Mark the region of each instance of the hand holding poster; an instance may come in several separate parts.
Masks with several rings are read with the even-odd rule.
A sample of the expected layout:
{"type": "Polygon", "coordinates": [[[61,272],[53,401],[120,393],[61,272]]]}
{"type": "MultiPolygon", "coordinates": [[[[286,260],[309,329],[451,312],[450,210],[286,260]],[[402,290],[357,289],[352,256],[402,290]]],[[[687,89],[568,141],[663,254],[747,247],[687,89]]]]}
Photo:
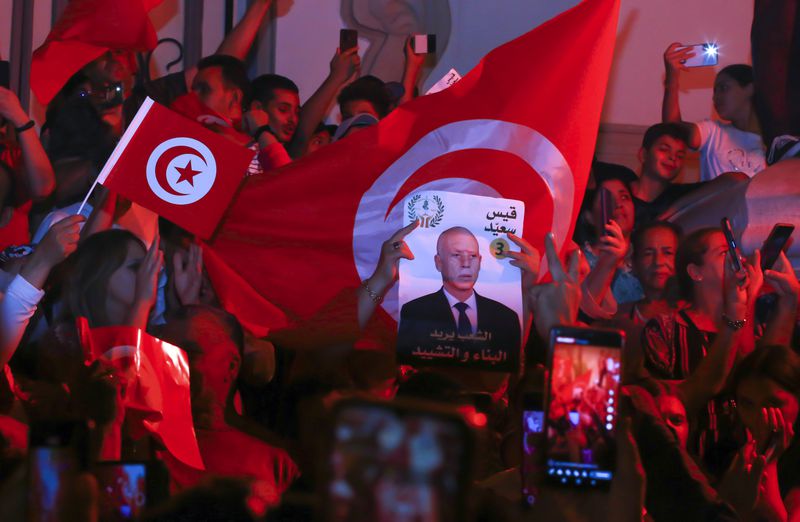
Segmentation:
{"type": "Polygon", "coordinates": [[[521,345],[522,301],[520,270],[510,264],[508,233],[521,235],[524,218],[524,205],[521,201],[436,191],[413,192],[404,202],[404,225],[420,219],[420,227],[405,239],[416,259],[400,264],[399,303],[398,361],[418,365],[449,365],[499,371],[510,371],[517,367],[521,345]]]}

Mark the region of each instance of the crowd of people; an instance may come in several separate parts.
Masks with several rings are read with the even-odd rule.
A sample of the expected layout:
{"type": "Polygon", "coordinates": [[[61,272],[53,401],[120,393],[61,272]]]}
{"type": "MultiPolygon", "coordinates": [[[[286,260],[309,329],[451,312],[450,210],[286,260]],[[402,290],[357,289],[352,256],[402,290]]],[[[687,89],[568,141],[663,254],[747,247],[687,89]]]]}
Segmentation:
{"type": "MultiPolygon", "coordinates": [[[[301,105],[299,87],[290,79],[273,73],[250,78],[243,62],[270,7],[270,0],[256,0],[215,52],[190,69],[139,82],[127,51],[110,51],[82,67],[49,103],[40,134],[14,92],[0,86],[0,363],[0,520],[46,520],[230,520],[457,520],[455,513],[469,513],[474,520],[800,520],[800,444],[795,437],[800,406],[800,282],[785,252],[764,267],[758,250],[736,262],[721,227],[686,230],[662,218],[671,211],[744,182],[778,161],[798,161],[796,99],[783,102],[763,91],[799,69],[785,68],[765,77],[768,23],[792,2],[758,2],[753,30],[755,68],[741,63],[723,67],[715,77],[713,103],[718,119],[693,123],[681,120],[679,79],[692,52],[678,42],[666,48],[663,120],[647,128],[638,155],[640,171],[595,160],[573,237],[560,258],[551,233],[540,253],[524,238],[510,235],[512,263],[521,270],[525,314],[520,371],[511,374],[464,369],[399,366],[395,359],[394,332],[375,318],[378,305],[398,279],[399,263],[414,256],[404,241],[416,222],[385,239],[375,271],[345,301],[351,312],[322,324],[352,321],[356,330],[384,329],[355,343],[317,332],[275,332],[262,339],[251,334],[222,306],[203,266],[203,252],[192,234],[161,218],[147,231],[130,218],[134,204],[99,186],[84,207],[80,205],[145,95],[254,151],[247,176],[273,176],[275,170],[374,124],[417,95],[424,59],[407,41],[401,83],[361,75],[357,48],[334,51],[326,80],[301,105]],[[626,332],[621,368],[611,368],[622,384],[616,431],[615,476],[608,492],[546,488],[531,508],[521,505],[524,394],[546,391],[548,335],[556,324],[610,328],[626,332]],[[136,378],[108,361],[86,359],[85,328],[130,327],[180,348],[188,360],[191,420],[204,469],[191,467],[166,446],[157,425],[130,405],[129,396],[148,392],[136,378]],[[351,398],[452,413],[469,429],[463,432],[414,419],[408,441],[386,411],[378,434],[363,411],[338,425],[337,403],[351,398]],[[148,492],[141,499],[110,502],[98,467],[111,462],[146,463],[147,479],[131,479],[131,488],[148,492]],[[688,151],[700,151],[700,182],[677,184],[688,151]],[[461,446],[470,463],[465,488],[444,469],[462,465],[461,446]],[[67,448],[79,456],[75,466],[42,448],[67,448]],[[343,116],[338,126],[324,120],[335,102],[343,116]],[[347,506],[351,485],[358,482],[358,502],[347,506]],[[424,487],[428,482],[449,493],[441,498],[424,487]],[[333,439],[350,453],[340,455],[330,448],[333,439]]],[[[592,429],[602,429],[600,399],[564,397],[564,419],[575,399],[592,429]]],[[[598,432],[594,438],[605,456],[609,439],[598,432]]]]}

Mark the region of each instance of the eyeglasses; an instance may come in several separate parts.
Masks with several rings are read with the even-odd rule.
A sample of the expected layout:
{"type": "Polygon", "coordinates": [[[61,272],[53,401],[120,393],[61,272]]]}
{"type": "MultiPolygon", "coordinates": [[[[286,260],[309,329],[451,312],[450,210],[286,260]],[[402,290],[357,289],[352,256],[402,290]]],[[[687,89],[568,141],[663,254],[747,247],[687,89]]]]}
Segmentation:
{"type": "Polygon", "coordinates": [[[110,108],[122,104],[123,100],[123,86],[119,81],[114,83],[108,83],[100,85],[93,85],[87,88],[80,89],[77,93],[78,97],[88,99],[101,108],[110,108]]]}

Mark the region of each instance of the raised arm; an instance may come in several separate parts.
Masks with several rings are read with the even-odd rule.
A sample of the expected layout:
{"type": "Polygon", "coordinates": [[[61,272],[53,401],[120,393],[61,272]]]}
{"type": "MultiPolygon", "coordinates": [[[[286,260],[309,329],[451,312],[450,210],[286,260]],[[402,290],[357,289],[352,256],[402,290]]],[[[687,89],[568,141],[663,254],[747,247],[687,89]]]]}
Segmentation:
{"type": "Polygon", "coordinates": [[[746,278],[744,269],[739,273],[734,273],[726,254],[724,280],[724,292],[725,296],[723,310],[724,317],[717,318],[717,334],[706,356],[691,375],[679,385],[688,415],[692,416],[698,413],[711,399],[722,391],[737,359],[738,352],[737,348],[747,335],[746,328],[752,329],[752,324],[748,321],[745,326],[738,329],[729,325],[727,320],[736,321],[747,319],[749,304],[748,285],[753,282],[747,280],[744,284],[739,284],[746,278]]]}
{"type": "Polygon", "coordinates": [[[31,199],[36,200],[41,200],[49,196],[55,188],[55,178],[52,166],[39,139],[31,119],[22,107],[18,98],[14,92],[0,86],[0,116],[5,117],[17,130],[17,138],[22,150],[24,177],[31,199]]]}
{"type": "Polygon", "coordinates": [[[357,53],[358,48],[352,48],[342,52],[337,50],[330,62],[330,72],[321,85],[302,107],[296,131],[292,140],[288,145],[288,152],[294,158],[302,156],[305,152],[313,133],[328,111],[341,87],[353,79],[357,78],[360,73],[360,58],[357,53]]]}
{"type": "Polygon", "coordinates": [[[368,323],[378,305],[382,301],[385,294],[397,280],[399,275],[399,263],[400,259],[414,260],[413,254],[403,239],[419,226],[419,221],[415,221],[396,232],[382,244],[379,261],[373,274],[363,282],[358,291],[358,318],[359,326],[363,329],[368,323]]]}
{"type": "Polygon", "coordinates": [[[610,220],[608,224],[604,224],[607,234],[601,236],[598,242],[598,259],[583,283],[584,290],[589,293],[595,302],[602,303],[611,288],[614,276],[626,255],[629,243],[625,237],[620,227],[614,220],[610,220]]]}
{"type": "Polygon", "coordinates": [[[682,120],[679,103],[679,78],[681,72],[687,69],[683,62],[694,55],[690,48],[682,48],[683,44],[675,42],[668,47],[664,54],[665,71],[666,69],[664,96],[662,104],[662,122],[667,123],[680,123],[686,127],[689,137],[689,146],[694,149],[700,148],[700,135],[696,125],[682,120]]]}
{"type": "Polygon", "coordinates": [[[38,245],[29,259],[12,282],[4,295],[0,294],[0,367],[4,366],[13,355],[38,304],[44,294],[43,289],[45,282],[53,267],[62,261],[77,248],[80,226],[84,219],[82,215],[72,215],[53,225],[38,245]]]}
{"type": "Polygon", "coordinates": [[[775,313],[769,320],[760,344],[766,346],[779,344],[789,346],[793,335],[798,311],[798,304],[800,293],[800,284],[788,259],[782,251],[778,260],[772,269],[765,272],[765,278],[778,293],[779,299],[775,313]]]}
{"type": "MultiPolygon", "coordinates": [[[[239,22],[225,38],[217,49],[215,54],[221,54],[233,56],[241,60],[245,59],[269,10],[272,0],[253,0],[242,18],[239,22]]],[[[184,73],[186,81],[187,89],[191,90],[192,81],[197,72],[196,65],[186,69],[184,73]]]]}
{"type": "Polygon", "coordinates": [[[411,43],[411,37],[407,38],[404,50],[405,56],[405,63],[402,81],[404,89],[404,93],[398,102],[398,106],[414,98],[414,90],[416,89],[420,71],[427,55],[425,54],[418,54],[414,52],[411,43]]]}

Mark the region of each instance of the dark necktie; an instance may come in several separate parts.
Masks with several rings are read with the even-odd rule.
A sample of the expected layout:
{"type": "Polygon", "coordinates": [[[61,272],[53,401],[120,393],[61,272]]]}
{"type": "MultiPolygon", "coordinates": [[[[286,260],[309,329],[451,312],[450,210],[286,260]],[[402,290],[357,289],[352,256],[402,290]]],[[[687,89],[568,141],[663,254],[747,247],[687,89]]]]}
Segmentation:
{"type": "Polygon", "coordinates": [[[457,324],[458,328],[458,337],[464,337],[472,335],[472,326],[470,321],[465,311],[470,307],[466,303],[460,302],[453,305],[459,312],[457,324]]]}

